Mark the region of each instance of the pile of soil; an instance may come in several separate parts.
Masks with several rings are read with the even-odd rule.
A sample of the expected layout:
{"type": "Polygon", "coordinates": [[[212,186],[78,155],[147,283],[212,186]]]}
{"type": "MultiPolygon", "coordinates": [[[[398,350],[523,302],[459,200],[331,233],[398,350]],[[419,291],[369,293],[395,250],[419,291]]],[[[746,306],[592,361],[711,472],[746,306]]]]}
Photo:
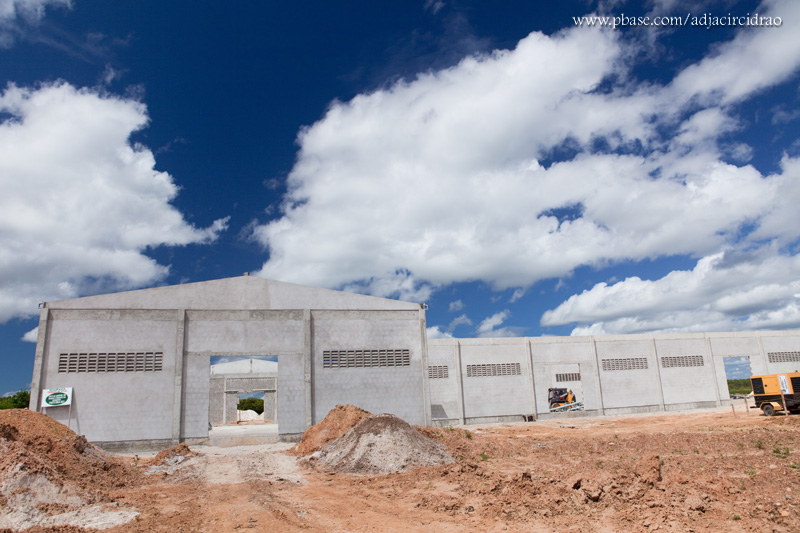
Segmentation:
{"type": "Polygon", "coordinates": [[[338,405],[330,411],[322,421],[307,430],[298,444],[289,452],[298,456],[306,456],[318,451],[331,442],[338,439],[354,426],[364,419],[373,416],[369,412],[352,405],[338,405]]]}
{"type": "Polygon", "coordinates": [[[161,451],[153,458],[147,464],[151,466],[156,465],[164,465],[169,463],[171,459],[178,457],[186,458],[197,455],[197,453],[191,450],[186,443],[181,443],[170,448],[161,451]]]}
{"type": "Polygon", "coordinates": [[[47,416],[24,409],[0,410],[0,527],[21,530],[36,526],[53,526],[71,524],[113,524],[136,517],[135,511],[109,511],[107,504],[114,501],[113,492],[120,487],[136,485],[142,478],[136,470],[116,459],[110,457],[64,425],[47,416]]]}
{"type": "Polygon", "coordinates": [[[445,446],[425,436],[404,421],[391,414],[383,414],[363,419],[340,438],[326,446],[322,451],[317,463],[328,471],[360,474],[385,474],[406,471],[417,466],[432,466],[454,462],[445,446]]]}

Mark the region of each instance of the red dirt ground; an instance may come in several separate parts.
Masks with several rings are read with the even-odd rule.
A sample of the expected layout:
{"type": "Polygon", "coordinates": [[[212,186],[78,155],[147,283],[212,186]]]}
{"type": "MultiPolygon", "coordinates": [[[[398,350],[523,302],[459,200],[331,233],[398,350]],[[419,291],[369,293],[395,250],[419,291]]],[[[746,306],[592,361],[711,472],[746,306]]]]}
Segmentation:
{"type": "MultiPolygon", "coordinates": [[[[169,475],[121,477],[122,486],[108,492],[118,504],[133,507],[141,513],[134,521],[106,530],[111,532],[276,530],[281,531],[435,531],[439,533],[462,531],[671,531],[675,532],[800,531],[800,416],[766,418],[753,411],[747,417],[740,410],[736,417],[728,410],[642,416],[592,418],[459,428],[419,428],[424,434],[443,443],[457,462],[448,465],[421,467],[403,473],[367,476],[324,472],[288,462],[303,475],[299,483],[274,470],[259,476],[243,475],[233,483],[213,483],[209,473],[225,452],[207,453],[203,469],[192,458],[181,464],[182,471],[169,475]]],[[[270,454],[286,454],[254,447],[262,455],[252,456],[242,447],[235,458],[242,472],[270,454]]],[[[115,483],[113,474],[107,480],[87,470],[85,487],[93,479],[100,487],[115,483]]]]}

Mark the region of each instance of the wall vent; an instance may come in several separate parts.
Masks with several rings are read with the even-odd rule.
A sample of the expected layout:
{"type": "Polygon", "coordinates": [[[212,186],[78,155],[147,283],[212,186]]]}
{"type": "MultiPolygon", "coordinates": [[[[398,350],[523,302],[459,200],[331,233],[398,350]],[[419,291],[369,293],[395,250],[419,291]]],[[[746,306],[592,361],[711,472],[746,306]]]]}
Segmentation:
{"type": "Polygon", "coordinates": [[[406,349],[366,349],[362,350],[329,350],[323,351],[323,368],[358,368],[381,367],[391,367],[410,366],[410,350],[406,349]]]}
{"type": "Polygon", "coordinates": [[[768,352],[768,359],[770,363],[796,362],[800,362],[800,352],[795,351],[791,352],[768,352]]]}
{"type": "Polygon", "coordinates": [[[140,352],[110,353],[61,353],[59,356],[58,373],[98,373],[121,372],[155,372],[162,371],[163,365],[163,352],[140,352]]]}
{"type": "Polygon", "coordinates": [[[429,375],[429,379],[445,379],[449,378],[449,371],[447,365],[435,365],[431,366],[428,366],[429,375]]]}
{"type": "Polygon", "coordinates": [[[700,355],[690,355],[688,356],[667,356],[661,357],[662,368],[696,367],[700,367],[704,366],[704,358],[700,355]]]}
{"type": "Polygon", "coordinates": [[[640,358],[626,358],[604,359],[601,360],[602,370],[607,371],[643,370],[648,368],[647,358],[642,357],[640,358]]]}
{"type": "Polygon", "coordinates": [[[556,382],[576,382],[581,381],[581,373],[556,373],[556,382]]]}
{"type": "Polygon", "coordinates": [[[467,365],[467,377],[485,377],[502,376],[521,375],[521,370],[520,363],[500,363],[498,364],[483,364],[467,365]]]}

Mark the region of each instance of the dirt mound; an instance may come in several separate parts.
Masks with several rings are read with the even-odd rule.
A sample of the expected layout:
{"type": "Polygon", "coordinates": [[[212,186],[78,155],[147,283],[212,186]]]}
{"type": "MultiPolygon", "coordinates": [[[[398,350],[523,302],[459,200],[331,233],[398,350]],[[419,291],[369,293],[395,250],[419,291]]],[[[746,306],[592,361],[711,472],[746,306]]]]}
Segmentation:
{"type": "MultiPolygon", "coordinates": [[[[114,500],[111,491],[124,486],[135,485],[141,478],[135,470],[121,462],[108,456],[62,424],[45,415],[23,409],[0,411],[0,502],[3,508],[0,512],[0,529],[5,527],[18,530],[36,526],[53,526],[75,524],[74,519],[87,523],[87,506],[106,504],[114,500]]],[[[98,508],[88,513],[117,517],[111,523],[120,518],[119,512],[108,513],[98,508]]],[[[92,516],[91,522],[103,523],[104,516],[92,516]]],[[[136,515],[133,511],[122,512],[130,519],[136,515]]]]}
{"type": "Polygon", "coordinates": [[[430,466],[453,462],[453,458],[448,454],[445,446],[425,436],[404,421],[391,414],[382,414],[362,420],[341,437],[324,448],[319,458],[319,464],[324,468],[332,471],[361,474],[383,474],[406,471],[415,466],[430,466]]]}
{"type": "Polygon", "coordinates": [[[308,429],[303,435],[301,441],[289,452],[298,456],[305,456],[320,450],[329,443],[337,439],[362,420],[372,416],[369,412],[352,405],[338,405],[330,411],[322,421],[308,429]]]}
{"type": "Polygon", "coordinates": [[[186,443],[181,443],[170,448],[161,451],[147,464],[152,465],[168,464],[169,460],[178,457],[183,457],[185,458],[197,455],[194,451],[192,451],[186,443]]]}

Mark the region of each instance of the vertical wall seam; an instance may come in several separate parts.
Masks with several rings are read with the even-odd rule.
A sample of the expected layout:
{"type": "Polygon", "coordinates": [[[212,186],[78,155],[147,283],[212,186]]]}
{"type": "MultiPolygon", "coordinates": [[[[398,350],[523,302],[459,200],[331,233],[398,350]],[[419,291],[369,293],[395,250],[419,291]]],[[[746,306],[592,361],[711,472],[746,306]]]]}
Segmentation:
{"type": "Polygon", "coordinates": [[[533,368],[534,364],[533,363],[532,344],[529,338],[526,338],[527,357],[529,380],[529,389],[531,409],[532,409],[531,414],[536,415],[537,412],[535,385],[535,378],[533,368]]]}
{"type": "Polygon", "coordinates": [[[597,347],[597,342],[595,337],[593,335],[592,340],[592,345],[594,353],[596,367],[595,372],[597,385],[598,389],[599,399],[599,410],[601,415],[605,415],[605,410],[601,374],[601,367],[597,347]]]}
{"type": "Polygon", "coordinates": [[[455,353],[457,361],[457,365],[456,370],[457,370],[458,398],[459,412],[460,424],[462,425],[466,424],[465,402],[464,395],[463,380],[462,367],[461,344],[457,339],[455,347],[455,353]]]}
{"type": "Polygon", "coordinates": [[[423,308],[419,310],[420,325],[419,331],[420,335],[421,357],[421,372],[423,399],[424,420],[426,426],[432,425],[431,402],[430,382],[427,374],[429,362],[428,353],[425,312],[423,308]]]}
{"type": "Polygon", "coordinates": [[[304,394],[305,430],[313,425],[312,410],[312,379],[311,370],[313,358],[312,349],[312,333],[311,329],[312,315],[310,309],[303,309],[304,331],[304,345],[303,356],[304,362],[303,366],[304,370],[304,394]]]}
{"type": "MultiPolygon", "coordinates": [[[[721,406],[721,396],[720,391],[719,382],[716,370],[716,362],[714,358],[713,351],[711,343],[711,339],[704,333],[704,338],[706,346],[706,350],[707,356],[709,360],[712,371],[712,377],[714,382],[714,386],[716,397],[716,403],[717,407],[721,406]]],[[[724,366],[724,358],[723,360],[723,368],[724,366]]]]}
{"type": "Polygon", "coordinates": [[[656,343],[654,335],[650,335],[652,353],[655,360],[659,396],[660,400],[660,407],[662,411],[666,411],[665,406],[662,378],[660,370],[660,365],[656,343]]]}
{"type": "Polygon", "coordinates": [[[184,373],[186,352],[185,347],[186,322],[187,316],[186,309],[178,310],[176,326],[175,364],[173,402],[172,439],[175,443],[180,442],[185,431],[184,410],[185,397],[184,382],[184,373]]]}
{"type": "Polygon", "coordinates": [[[38,411],[40,406],[40,400],[42,385],[42,379],[45,374],[45,367],[44,362],[48,341],[49,323],[51,319],[50,312],[45,303],[45,306],[40,313],[39,327],[37,337],[34,365],[29,403],[29,409],[33,411],[38,411]]]}

